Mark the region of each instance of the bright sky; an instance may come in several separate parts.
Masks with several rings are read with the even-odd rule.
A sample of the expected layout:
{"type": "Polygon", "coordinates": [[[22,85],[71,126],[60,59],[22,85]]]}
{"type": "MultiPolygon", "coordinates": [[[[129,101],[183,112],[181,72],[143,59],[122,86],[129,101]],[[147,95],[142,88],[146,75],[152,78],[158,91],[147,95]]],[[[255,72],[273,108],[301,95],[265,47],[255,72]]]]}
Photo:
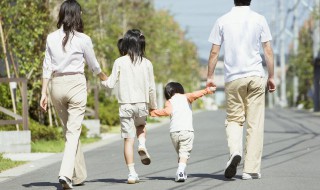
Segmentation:
{"type": "MultiPolygon", "coordinates": [[[[231,10],[234,5],[232,0],[154,0],[155,7],[158,9],[166,9],[171,13],[180,24],[182,28],[187,32],[187,37],[193,41],[197,45],[200,58],[207,59],[209,55],[211,44],[207,41],[212,27],[218,17],[231,10]]],[[[279,11],[278,0],[252,0],[251,9],[265,16],[268,21],[270,29],[271,29],[273,36],[277,33],[276,28],[279,24],[279,11]]],[[[309,14],[308,9],[302,4],[302,0],[300,0],[299,13],[299,23],[302,24],[309,14]]],[[[294,5],[295,0],[280,0],[285,2],[285,9],[290,8],[294,5]]],[[[293,14],[291,13],[288,18],[287,27],[290,30],[293,14]]],[[[287,40],[287,45],[292,40],[290,36],[286,34],[287,40]]],[[[312,5],[313,0],[304,0],[308,4],[312,5]]]]}

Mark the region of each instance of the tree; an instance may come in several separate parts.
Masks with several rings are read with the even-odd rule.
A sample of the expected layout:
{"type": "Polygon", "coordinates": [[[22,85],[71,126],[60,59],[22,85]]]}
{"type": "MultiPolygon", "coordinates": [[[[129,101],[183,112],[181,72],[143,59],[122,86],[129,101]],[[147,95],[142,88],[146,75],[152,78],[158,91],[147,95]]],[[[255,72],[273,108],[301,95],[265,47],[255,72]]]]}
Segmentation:
{"type": "MultiPolygon", "coordinates": [[[[30,109],[29,110],[30,116],[38,120],[41,113],[38,107],[39,95],[40,95],[41,73],[42,73],[41,66],[43,58],[43,52],[45,45],[46,34],[48,30],[49,19],[48,0],[0,0],[0,12],[3,23],[3,28],[5,36],[5,40],[8,51],[12,56],[13,60],[11,60],[11,75],[14,76],[12,66],[15,63],[18,67],[18,77],[24,77],[28,78],[28,95],[30,109]]],[[[10,103],[7,98],[0,102],[8,105],[11,107],[10,103]]],[[[3,59],[4,54],[0,54],[0,59],[3,59]]],[[[2,91],[1,96],[6,93],[2,91]]],[[[8,84],[0,84],[4,86],[8,84]]]]}
{"type": "Polygon", "coordinates": [[[292,56],[291,55],[289,68],[288,73],[288,77],[293,77],[295,73],[297,75],[299,79],[298,96],[297,104],[303,104],[305,108],[309,109],[312,108],[313,104],[312,98],[310,93],[312,89],[311,88],[313,85],[313,68],[312,63],[313,59],[313,55],[312,46],[313,48],[312,32],[311,28],[307,25],[301,29],[299,35],[299,41],[298,54],[294,56],[292,56]]]}

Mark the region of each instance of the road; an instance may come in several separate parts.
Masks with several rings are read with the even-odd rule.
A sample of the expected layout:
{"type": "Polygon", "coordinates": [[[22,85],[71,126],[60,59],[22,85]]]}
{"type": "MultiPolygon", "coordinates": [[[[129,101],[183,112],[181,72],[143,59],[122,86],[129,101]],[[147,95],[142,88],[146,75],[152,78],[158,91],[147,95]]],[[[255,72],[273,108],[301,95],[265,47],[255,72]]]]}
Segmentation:
{"type": "MultiPolygon", "coordinates": [[[[228,152],[224,125],[225,110],[199,112],[194,115],[195,140],[193,151],[187,167],[188,179],[185,183],[174,183],[174,176],[177,165],[177,157],[169,137],[168,123],[148,131],[147,146],[152,158],[152,165],[146,166],[141,164],[136,153],[136,170],[140,176],[141,182],[133,185],[126,184],[127,172],[122,153],[123,143],[121,139],[92,150],[85,152],[86,161],[88,172],[88,178],[84,186],[75,187],[76,190],[170,190],[182,190],[189,189],[196,190],[227,189],[248,190],[252,189],[263,190],[302,190],[318,190],[320,185],[320,168],[319,164],[320,152],[320,115],[306,112],[280,109],[266,110],[264,150],[262,165],[262,178],[258,180],[241,181],[242,164],[238,169],[236,177],[232,180],[226,180],[223,175],[224,168],[228,157],[228,152]]],[[[59,160],[43,168],[25,174],[0,183],[0,190],[27,190],[31,189],[52,190],[62,189],[58,183],[57,176],[60,164],[59,160]]]]}

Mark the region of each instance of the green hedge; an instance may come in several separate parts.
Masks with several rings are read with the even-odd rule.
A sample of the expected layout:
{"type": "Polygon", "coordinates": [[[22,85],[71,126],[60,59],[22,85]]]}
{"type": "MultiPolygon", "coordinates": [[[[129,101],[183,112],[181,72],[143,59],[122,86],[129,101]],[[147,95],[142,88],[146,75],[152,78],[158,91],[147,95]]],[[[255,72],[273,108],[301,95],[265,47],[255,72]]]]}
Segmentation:
{"type": "MultiPolygon", "coordinates": [[[[60,140],[64,138],[63,135],[63,128],[61,127],[52,127],[46,126],[36,122],[35,121],[30,119],[30,124],[29,128],[31,132],[31,138],[33,142],[41,140],[48,140],[46,141],[55,140],[60,140]]],[[[82,124],[82,129],[81,134],[80,136],[85,138],[87,134],[88,129],[84,126],[82,124]]]]}
{"type": "Polygon", "coordinates": [[[59,140],[63,138],[63,135],[62,128],[58,127],[52,127],[46,126],[36,122],[35,121],[30,119],[29,122],[30,123],[29,128],[31,132],[31,137],[32,141],[47,140],[59,140]]]}
{"type": "Polygon", "coordinates": [[[114,126],[118,125],[120,124],[119,113],[119,107],[116,99],[107,99],[103,101],[105,102],[100,103],[99,108],[99,117],[101,124],[105,125],[114,126]]]}

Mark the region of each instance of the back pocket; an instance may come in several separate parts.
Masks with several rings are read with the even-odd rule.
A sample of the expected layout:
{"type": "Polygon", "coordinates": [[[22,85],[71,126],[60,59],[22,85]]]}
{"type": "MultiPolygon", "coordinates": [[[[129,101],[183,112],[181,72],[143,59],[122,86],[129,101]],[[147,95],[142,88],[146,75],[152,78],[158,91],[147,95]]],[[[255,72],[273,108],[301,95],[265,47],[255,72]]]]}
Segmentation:
{"type": "Polygon", "coordinates": [[[122,117],[132,117],[133,115],[133,110],[132,105],[128,104],[122,104],[124,105],[120,105],[119,110],[119,116],[122,117]]]}

